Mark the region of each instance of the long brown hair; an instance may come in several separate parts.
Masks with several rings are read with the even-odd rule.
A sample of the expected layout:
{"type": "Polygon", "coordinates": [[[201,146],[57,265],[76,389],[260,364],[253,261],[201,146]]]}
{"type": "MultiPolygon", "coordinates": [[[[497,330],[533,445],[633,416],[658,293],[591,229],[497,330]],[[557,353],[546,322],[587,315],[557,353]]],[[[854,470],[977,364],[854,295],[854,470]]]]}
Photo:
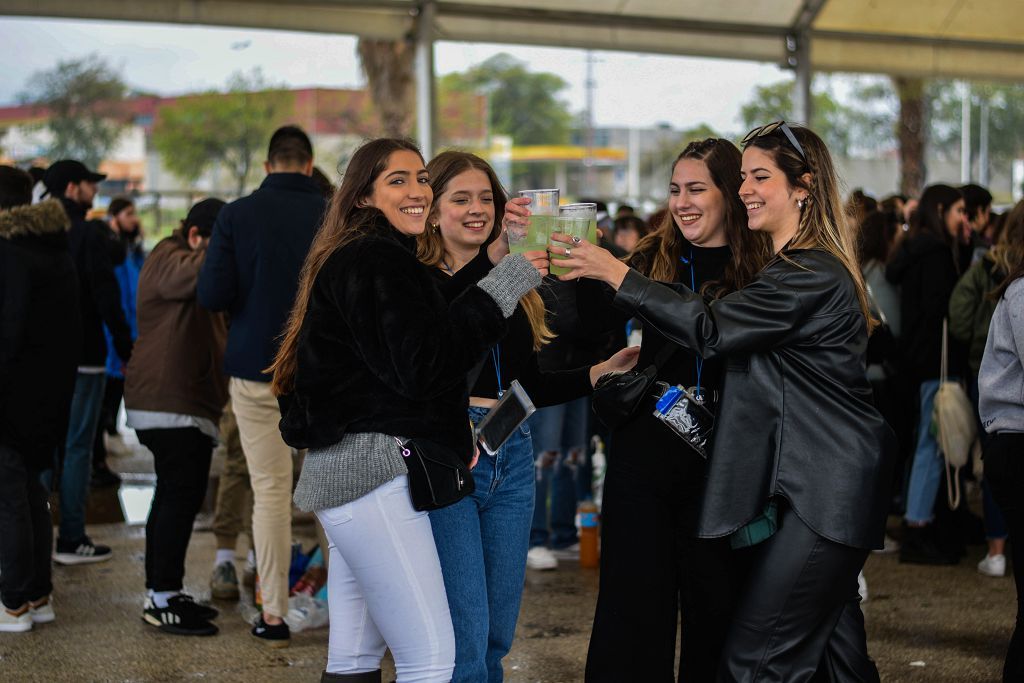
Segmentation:
{"type": "Polygon", "coordinates": [[[841,198],[840,183],[831,156],[825,144],[817,134],[803,126],[788,126],[806,154],[806,161],[780,132],[755,137],[749,144],[770,154],[779,168],[785,173],[790,186],[802,188],[809,193],[801,213],[796,233],[780,252],[781,257],[786,249],[822,249],[841,261],[853,281],[862,312],[870,332],[877,322],[871,316],[863,277],[858,263],[855,228],[848,220],[841,198]],[[806,174],[811,175],[809,184],[802,177],[806,174]]]}
{"type": "MultiPolygon", "coordinates": [[[[720,281],[704,284],[702,292],[719,296],[747,285],[772,257],[771,242],[767,236],[747,229],[746,209],[739,197],[741,158],[739,150],[730,141],[720,138],[710,138],[689,143],[673,163],[669,173],[674,173],[676,165],[685,158],[704,162],[716,187],[723,194],[725,235],[732,257],[726,268],[720,281]]],[[[659,223],[652,226],[653,230],[640,240],[629,260],[634,267],[654,280],[670,282],[676,278],[677,265],[687,243],[674,221],[670,212],[666,211],[659,223]]]]}
{"type": "MultiPolygon", "coordinates": [[[[438,155],[427,164],[434,200],[428,220],[428,229],[417,238],[417,255],[421,262],[430,267],[442,268],[446,251],[442,234],[437,222],[438,203],[451,181],[460,174],[472,170],[481,171],[487,176],[493,196],[495,217],[491,232],[484,244],[484,248],[500,236],[501,231],[499,221],[504,212],[507,195],[493,169],[485,160],[471,153],[456,151],[447,151],[438,155]]],[[[547,324],[543,300],[534,289],[519,299],[530,323],[533,337],[533,347],[535,351],[555,337],[547,324]]]]}
{"type": "Polygon", "coordinates": [[[1006,217],[1002,233],[996,246],[992,248],[987,256],[1001,272],[1008,273],[1008,277],[995,289],[989,295],[992,301],[997,301],[1001,298],[1012,281],[1024,275],[1024,218],[1024,199],[1016,204],[1006,217]]]}
{"type": "Polygon", "coordinates": [[[292,310],[282,335],[282,341],[273,362],[267,371],[273,374],[271,387],[276,396],[293,390],[297,363],[298,338],[307,310],[315,279],[328,258],[337,250],[364,235],[380,213],[377,209],[360,205],[372,193],[375,180],[386,169],[389,158],[396,151],[410,151],[423,158],[418,147],[412,141],[394,138],[379,138],[364,144],[355,151],[346,169],[340,186],[332,197],[323,220],[306,257],[299,279],[299,286],[292,310]]]}

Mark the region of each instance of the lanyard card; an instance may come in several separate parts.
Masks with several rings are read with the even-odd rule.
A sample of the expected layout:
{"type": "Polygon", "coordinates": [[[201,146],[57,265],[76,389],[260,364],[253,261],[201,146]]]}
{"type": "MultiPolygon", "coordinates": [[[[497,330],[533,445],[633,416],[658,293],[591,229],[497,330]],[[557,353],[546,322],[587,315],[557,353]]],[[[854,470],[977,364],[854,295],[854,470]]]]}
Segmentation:
{"type": "Polygon", "coordinates": [[[536,409],[532,401],[518,381],[514,380],[496,404],[487,414],[476,428],[476,436],[484,450],[491,455],[495,455],[501,447],[514,432],[536,409]]]}

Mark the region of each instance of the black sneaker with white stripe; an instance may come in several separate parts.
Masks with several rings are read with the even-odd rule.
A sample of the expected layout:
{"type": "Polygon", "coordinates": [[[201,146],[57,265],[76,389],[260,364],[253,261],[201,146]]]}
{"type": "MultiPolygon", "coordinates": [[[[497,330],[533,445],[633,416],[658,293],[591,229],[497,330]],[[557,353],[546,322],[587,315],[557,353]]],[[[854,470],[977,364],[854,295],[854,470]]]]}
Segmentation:
{"type": "Polygon", "coordinates": [[[56,545],[56,551],[53,556],[53,560],[59,564],[66,565],[71,565],[102,562],[111,559],[111,549],[104,545],[94,544],[87,535],[76,541],[66,541],[58,538],[56,545]]]}
{"type": "Polygon", "coordinates": [[[144,603],[143,621],[167,633],[178,635],[209,636],[215,635],[218,631],[218,627],[207,620],[198,616],[195,603],[190,598],[186,601],[174,599],[185,597],[179,595],[168,600],[168,606],[164,608],[157,607],[149,596],[144,603]]]}

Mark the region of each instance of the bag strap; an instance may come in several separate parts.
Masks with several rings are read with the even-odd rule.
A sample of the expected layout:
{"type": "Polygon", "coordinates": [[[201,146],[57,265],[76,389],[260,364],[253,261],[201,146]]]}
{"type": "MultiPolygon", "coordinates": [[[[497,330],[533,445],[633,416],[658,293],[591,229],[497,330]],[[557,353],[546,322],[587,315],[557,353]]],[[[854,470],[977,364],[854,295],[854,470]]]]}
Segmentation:
{"type": "Polygon", "coordinates": [[[940,385],[946,383],[948,372],[948,318],[944,317],[943,320],[942,344],[940,374],[940,385]]]}
{"type": "Polygon", "coordinates": [[[945,468],[946,470],[947,498],[951,510],[956,510],[959,506],[961,498],[961,491],[959,477],[960,466],[951,468],[948,457],[944,457],[945,468]]]}

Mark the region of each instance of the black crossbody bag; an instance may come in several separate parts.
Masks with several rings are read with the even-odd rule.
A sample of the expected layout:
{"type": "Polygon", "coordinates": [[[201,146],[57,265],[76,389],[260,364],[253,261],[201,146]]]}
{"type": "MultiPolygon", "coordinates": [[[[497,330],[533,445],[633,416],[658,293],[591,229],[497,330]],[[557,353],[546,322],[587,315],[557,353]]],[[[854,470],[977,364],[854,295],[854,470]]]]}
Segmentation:
{"type": "Polygon", "coordinates": [[[668,340],[665,346],[660,350],[653,362],[642,370],[632,370],[624,372],[611,372],[603,375],[596,381],[592,397],[592,409],[599,419],[609,428],[615,429],[635,415],[644,399],[656,397],[660,392],[656,386],[658,372],[676,352],[681,347],[668,340]]]}
{"type": "MultiPolygon", "coordinates": [[[[476,486],[468,464],[453,448],[430,439],[417,437],[403,441],[394,437],[401,451],[407,468],[410,493],[414,509],[421,511],[436,510],[450,505],[473,493],[476,486]]],[[[485,356],[467,376],[469,391],[474,386],[486,360],[485,356]]]]}

